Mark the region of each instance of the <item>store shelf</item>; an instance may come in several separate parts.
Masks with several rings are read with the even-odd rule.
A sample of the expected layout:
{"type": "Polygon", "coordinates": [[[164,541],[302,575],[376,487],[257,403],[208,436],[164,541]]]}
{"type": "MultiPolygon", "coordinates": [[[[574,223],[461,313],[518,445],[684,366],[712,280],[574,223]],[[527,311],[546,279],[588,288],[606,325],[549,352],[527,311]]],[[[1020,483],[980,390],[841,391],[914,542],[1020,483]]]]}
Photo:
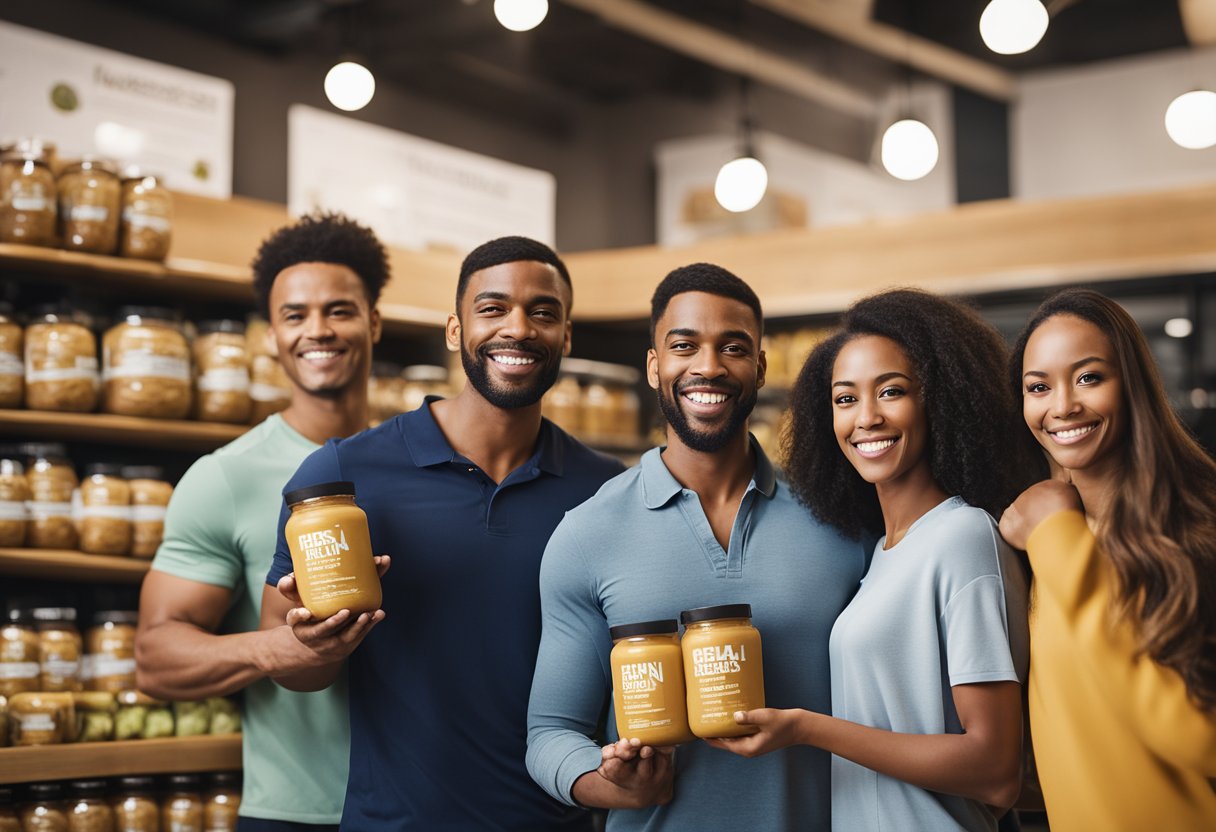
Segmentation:
{"type": "Polygon", "coordinates": [[[149,569],[150,561],[136,558],[88,554],[76,551],[16,548],[0,548],[0,574],[33,578],[82,582],[104,582],[139,583],[149,569]]]}
{"type": "Polygon", "coordinates": [[[110,777],[137,774],[199,772],[240,769],[241,765],[241,734],[230,735],[105,742],[13,748],[0,748],[0,783],[10,784],[80,778],[110,777]]]}
{"type": "Polygon", "coordinates": [[[94,413],[68,413],[44,411],[0,409],[0,435],[107,443],[123,443],[148,447],[200,451],[211,451],[228,443],[248,430],[250,426],[203,422],[152,419],[94,413]]]}

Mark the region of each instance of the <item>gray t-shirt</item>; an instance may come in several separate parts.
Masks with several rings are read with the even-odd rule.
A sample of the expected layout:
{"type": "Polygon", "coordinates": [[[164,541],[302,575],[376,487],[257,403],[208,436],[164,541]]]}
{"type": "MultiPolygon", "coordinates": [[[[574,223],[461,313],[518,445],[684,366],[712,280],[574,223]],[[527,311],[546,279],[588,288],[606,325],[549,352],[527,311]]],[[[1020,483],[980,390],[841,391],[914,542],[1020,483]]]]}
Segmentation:
{"type": "MultiPolygon", "coordinates": [[[[988,514],[953,496],[923,515],[896,546],[884,550],[885,538],[877,543],[871,565],[857,594],[836,621],[829,643],[833,716],[895,732],[923,734],[963,733],[950,691],[953,685],[1026,680],[1028,667],[1027,590],[1024,572],[988,514]]],[[[996,820],[981,802],[929,791],[832,756],[832,827],[835,832],[879,832],[883,830],[996,830],[996,820]]]]}

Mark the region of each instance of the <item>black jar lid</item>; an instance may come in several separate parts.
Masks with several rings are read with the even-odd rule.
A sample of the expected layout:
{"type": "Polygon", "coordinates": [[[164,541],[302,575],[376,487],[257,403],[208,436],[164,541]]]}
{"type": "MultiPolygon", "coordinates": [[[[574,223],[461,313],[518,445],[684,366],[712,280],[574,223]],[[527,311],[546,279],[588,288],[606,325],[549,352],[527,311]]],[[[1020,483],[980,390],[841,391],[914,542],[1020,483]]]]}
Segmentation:
{"type": "Polygon", "coordinates": [[[85,477],[97,476],[101,476],[122,478],[124,465],[117,463],[102,463],[92,463],[86,466],[84,470],[85,477]]]}
{"type": "Polygon", "coordinates": [[[332,496],[355,496],[355,486],[353,482],[345,481],[334,481],[305,487],[288,492],[284,496],[288,505],[294,505],[310,499],[332,496]]]}
{"type": "Polygon", "coordinates": [[[116,791],[127,793],[144,794],[154,792],[156,784],[154,777],[143,775],[136,776],[126,776],[119,778],[116,782],[116,791]]]}
{"type": "Polygon", "coordinates": [[[81,797],[95,797],[105,795],[108,790],[108,783],[103,779],[88,779],[86,780],[77,780],[69,782],[69,787],[74,796],[81,797]]]}
{"type": "Polygon", "coordinates": [[[680,613],[681,624],[687,625],[704,621],[724,619],[734,619],[751,618],[752,612],[750,604],[725,604],[686,610],[680,613]]]}
{"type": "Polygon", "coordinates": [[[61,784],[57,782],[51,782],[49,783],[35,783],[27,786],[28,796],[35,801],[46,801],[57,800],[61,798],[62,790],[61,784]]]}
{"type": "Polygon", "coordinates": [[[210,786],[219,788],[230,787],[236,788],[240,786],[242,782],[242,773],[237,771],[213,772],[209,778],[210,786]]]}
{"type": "Polygon", "coordinates": [[[182,790],[196,791],[200,789],[202,784],[202,776],[195,774],[173,774],[166,778],[166,783],[171,789],[182,790]]]}
{"type": "Polygon", "coordinates": [[[664,619],[637,623],[618,625],[610,628],[610,636],[613,641],[626,638],[650,635],[669,635],[678,632],[678,622],[674,619],[664,619]]]}
{"type": "Polygon", "coordinates": [[[176,323],[180,317],[176,311],[167,307],[145,306],[130,305],[118,308],[117,319],[120,322],[133,318],[162,321],[176,323]]]}
{"type": "Polygon", "coordinates": [[[164,470],[161,466],[151,465],[124,465],[121,470],[121,476],[128,480],[141,479],[148,479],[152,480],[165,481],[165,475],[164,470]]]}
{"type": "Polygon", "coordinates": [[[138,611],[134,610],[101,610],[95,612],[91,618],[92,626],[99,626],[107,623],[133,625],[138,624],[138,611]]]}
{"type": "Polygon", "coordinates": [[[197,324],[197,330],[199,335],[203,335],[213,333],[222,333],[245,334],[246,330],[246,326],[243,321],[231,319],[215,319],[202,321],[197,324]]]}
{"type": "Polygon", "coordinates": [[[75,623],[77,616],[76,608],[68,607],[40,606],[32,609],[31,614],[35,620],[41,623],[56,623],[60,622],[75,623]]]}

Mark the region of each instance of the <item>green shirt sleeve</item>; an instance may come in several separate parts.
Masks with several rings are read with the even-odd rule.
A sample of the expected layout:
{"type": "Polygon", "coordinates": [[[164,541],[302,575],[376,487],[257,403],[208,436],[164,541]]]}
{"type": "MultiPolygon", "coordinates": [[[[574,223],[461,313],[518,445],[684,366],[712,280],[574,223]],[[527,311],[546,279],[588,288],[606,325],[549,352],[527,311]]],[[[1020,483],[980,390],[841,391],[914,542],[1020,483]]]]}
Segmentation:
{"type": "Polygon", "coordinates": [[[231,490],[222,465],[215,455],[207,455],[196,461],[181,479],[174,491],[166,514],[164,539],[153,561],[152,568],[179,577],[236,590],[242,582],[243,562],[235,538],[235,506],[231,490]]]}

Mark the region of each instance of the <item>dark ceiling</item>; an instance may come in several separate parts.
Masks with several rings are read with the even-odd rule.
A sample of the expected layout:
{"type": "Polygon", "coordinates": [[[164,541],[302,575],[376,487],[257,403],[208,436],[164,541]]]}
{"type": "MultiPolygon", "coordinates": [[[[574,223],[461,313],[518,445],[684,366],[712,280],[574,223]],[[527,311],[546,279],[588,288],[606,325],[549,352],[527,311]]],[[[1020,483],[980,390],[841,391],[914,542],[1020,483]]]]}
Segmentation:
{"type": "MultiPolygon", "coordinates": [[[[527,122],[557,125],[572,118],[577,107],[618,103],[656,92],[702,101],[718,94],[732,80],[729,74],[614,27],[559,0],[550,0],[549,16],[537,29],[526,33],[508,32],[494,20],[492,0],[109,0],[148,14],[209,32],[271,55],[356,53],[383,80],[418,93],[527,122]]],[[[980,40],[977,22],[987,0],[873,0],[873,18],[1012,71],[1064,66],[1183,46],[1186,42],[1176,0],[1055,0],[1047,4],[1056,11],[1045,40],[1027,55],[1004,57],[989,53],[980,40]]],[[[896,65],[743,0],[650,0],[651,5],[715,28],[870,93],[877,93],[907,73],[896,65]]]]}

